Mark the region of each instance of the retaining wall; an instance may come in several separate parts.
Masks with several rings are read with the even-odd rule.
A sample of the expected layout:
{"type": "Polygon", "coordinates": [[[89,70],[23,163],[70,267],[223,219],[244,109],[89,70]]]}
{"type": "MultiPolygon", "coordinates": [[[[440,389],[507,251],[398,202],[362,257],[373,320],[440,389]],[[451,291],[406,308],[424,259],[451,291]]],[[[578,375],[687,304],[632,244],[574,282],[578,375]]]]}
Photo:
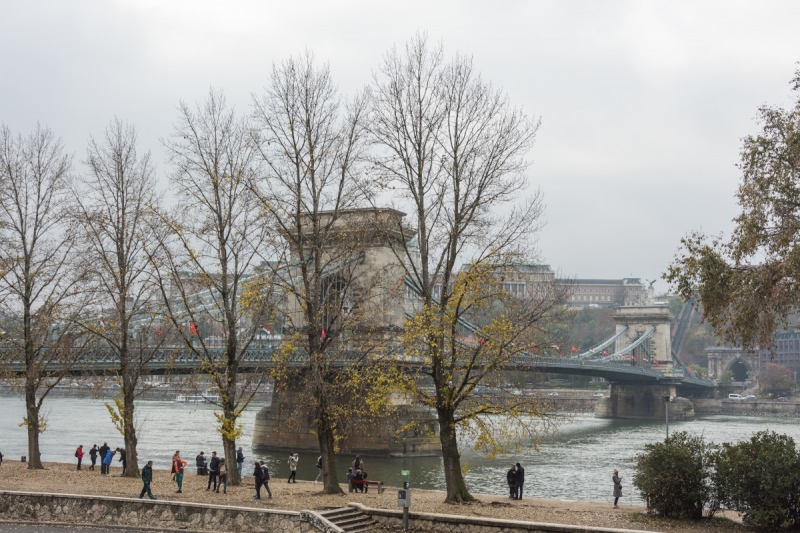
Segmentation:
{"type": "Polygon", "coordinates": [[[800,403],[796,401],[778,402],[767,400],[752,401],[708,399],[693,399],[696,414],[702,415],[715,414],[749,416],[800,416],[800,403]]]}
{"type": "MultiPolygon", "coordinates": [[[[45,522],[80,525],[116,526],[176,530],[255,533],[317,533],[321,531],[335,531],[339,528],[327,528],[320,522],[319,527],[314,526],[313,512],[298,512],[188,503],[62,494],[47,494],[7,491],[0,491],[0,520],[32,522],[45,522]]],[[[410,525],[414,530],[440,533],[652,533],[638,530],[529,522],[521,521],[412,512],[410,525]]],[[[358,503],[347,504],[370,516],[379,524],[398,529],[402,528],[402,511],[370,508],[358,503]]]]}
{"type": "MultiPolygon", "coordinates": [[[[653,533],[647,531],[573,525],[540,523],[486,518],[411,512],[409,522],[410,529],[419,531],[443,533],[653,533]]],[[[402,528],[402,511],[369,508],[359,503],[349,503],[348,505],[370,516],[377,522],[393,528],[402,528]]]]}
{"type": "Polygon", "coordinates": [[[153,527],[163,529],[179,529],[265,533],[306,533],[320,531],[308,523],[301,521],[300,513],[296,512],[174,502],[105,497],[91,497],[63,494],[46,494],[6,491],[0,491],[0,519],[15,521],[54,522],[76,524],[88,524],[118,526],[153,527]]]}

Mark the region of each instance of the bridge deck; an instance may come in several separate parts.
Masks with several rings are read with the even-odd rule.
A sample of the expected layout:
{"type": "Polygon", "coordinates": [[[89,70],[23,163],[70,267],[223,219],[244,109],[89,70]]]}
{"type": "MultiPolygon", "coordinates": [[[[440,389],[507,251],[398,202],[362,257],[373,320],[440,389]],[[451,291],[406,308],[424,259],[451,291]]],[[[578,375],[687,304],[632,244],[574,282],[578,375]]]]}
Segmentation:
{"type": "MultiPolygon", "coordinates": [[[[712,387],[712,382],[699,379],[683,368],[676,367],[675,371],[668,375],[648,365],[623,363],[618,360],[592,359],[577,357],[542,357],[530,354],[514,356],[505,367],[509,370],[547,372],[603,377],[612,381],[639,382],[656,382],[669,381],[697,387],[712,387]]],[[[148,372],[154,374],[185,374],[202,371],[203,365],[195,353],[184,348],[159,348],[145,367],[148,372]]],[[[71,375],[108,375],[116,373],[119,367],[119,360],[111,349],[87,352],[80,358],[66,367],[71,375]]],[[[264,370],[274,367],[276,346],[265,346],[246,351],[239,368],[244,372],[264,370]]],[[[331,353],[333,366],[341,368],[368,364],[376,360],[359,353],[342,351],[331,353]]],[[[427,365],[425,359],[405,357],[401,354],[396,354],[389,359],[399,366],[411,368],[427,365]]],[[[300,368],[308,365],[309,359],[305,353],[297,353],[286,362],[290,367],[300,368]]],[[[7,367],[13,374],[20,375],[24,373],[24,363],[12,362],[7,367]]],[[[209,350],[210,357],[220,361],[224,359],[224,350],[209,350]]],[[[65,368],[64,364],[55,364],[51,366],[54,373],[65,368]]]]}

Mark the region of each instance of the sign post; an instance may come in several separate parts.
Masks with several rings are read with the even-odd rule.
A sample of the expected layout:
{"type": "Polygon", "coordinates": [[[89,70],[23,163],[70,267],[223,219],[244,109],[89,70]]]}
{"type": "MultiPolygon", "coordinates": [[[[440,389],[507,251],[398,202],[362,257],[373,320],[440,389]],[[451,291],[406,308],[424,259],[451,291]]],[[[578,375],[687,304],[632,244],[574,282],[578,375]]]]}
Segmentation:
{"type": "MultiPolygon", "coordinates": [[[[409,527],[409,509],[411,502],[410,482],[406,479],[403,483],[403,488],[398,491],[398,506],[403,507],[403,531],[408,531],[409,527]]],[[[407,478],[410,474],[410,471],[404,470],[400,473],[407,478]]]]}

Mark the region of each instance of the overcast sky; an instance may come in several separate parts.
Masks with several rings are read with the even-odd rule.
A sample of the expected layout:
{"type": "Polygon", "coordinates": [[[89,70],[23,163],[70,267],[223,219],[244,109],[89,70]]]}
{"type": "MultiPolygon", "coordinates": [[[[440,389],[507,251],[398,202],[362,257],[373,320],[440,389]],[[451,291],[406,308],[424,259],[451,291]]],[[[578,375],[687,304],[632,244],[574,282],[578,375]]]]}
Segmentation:
{"type": "Polygon", "coordinates": [[[152,150],[165,186],[167,169],[159,139],[169,135],[179,100],[195,103],[204,99],[210,87],[221,89],[240,112],[249,109],[250,95],[264,87],[272,63],[309,49],[329,64],[335,81],[346,96],[366,84],[386,51],[422,30],[448,51],[471,55],[484,78],[508,91],[512,103],[541,118],[542,124],[531,158],[530,178],[545,194],[547,224],[538,240],[542,259],[566,275],[588,278],[660,277],[677,250],[680,238],[696,228],[712,234],[729,231],[737,210],[734,195],[740,177],[736,165],[741,137],[758,131],[753,119],[760,104],[787,105],[791,102],[789,82],[800,58],[800,1],[711,2],[579,1],[528,2],[228,1],[0,1],[0,122],[25,135],[40,121],[53,129],[80,162],[90,133],[98,137],[114,115],[134,123],[139,130],[140,148],[152,150]]]}

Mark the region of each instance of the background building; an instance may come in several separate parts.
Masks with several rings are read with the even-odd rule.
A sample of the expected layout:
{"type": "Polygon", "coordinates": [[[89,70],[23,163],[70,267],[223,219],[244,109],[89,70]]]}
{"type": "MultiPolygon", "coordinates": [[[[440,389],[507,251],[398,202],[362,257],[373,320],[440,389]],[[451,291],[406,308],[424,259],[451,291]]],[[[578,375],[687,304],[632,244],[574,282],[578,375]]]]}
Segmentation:
{"type": "Polygon", "coordinates": [[[642,282],[640,278],[623,278],[621,279],[587,279],[561,280],[565,283],[572,283],[573,289],[568,298],[568,305],[572,307],[611,307],[645,305],[653,299],[652,287],[642,282]]]}

